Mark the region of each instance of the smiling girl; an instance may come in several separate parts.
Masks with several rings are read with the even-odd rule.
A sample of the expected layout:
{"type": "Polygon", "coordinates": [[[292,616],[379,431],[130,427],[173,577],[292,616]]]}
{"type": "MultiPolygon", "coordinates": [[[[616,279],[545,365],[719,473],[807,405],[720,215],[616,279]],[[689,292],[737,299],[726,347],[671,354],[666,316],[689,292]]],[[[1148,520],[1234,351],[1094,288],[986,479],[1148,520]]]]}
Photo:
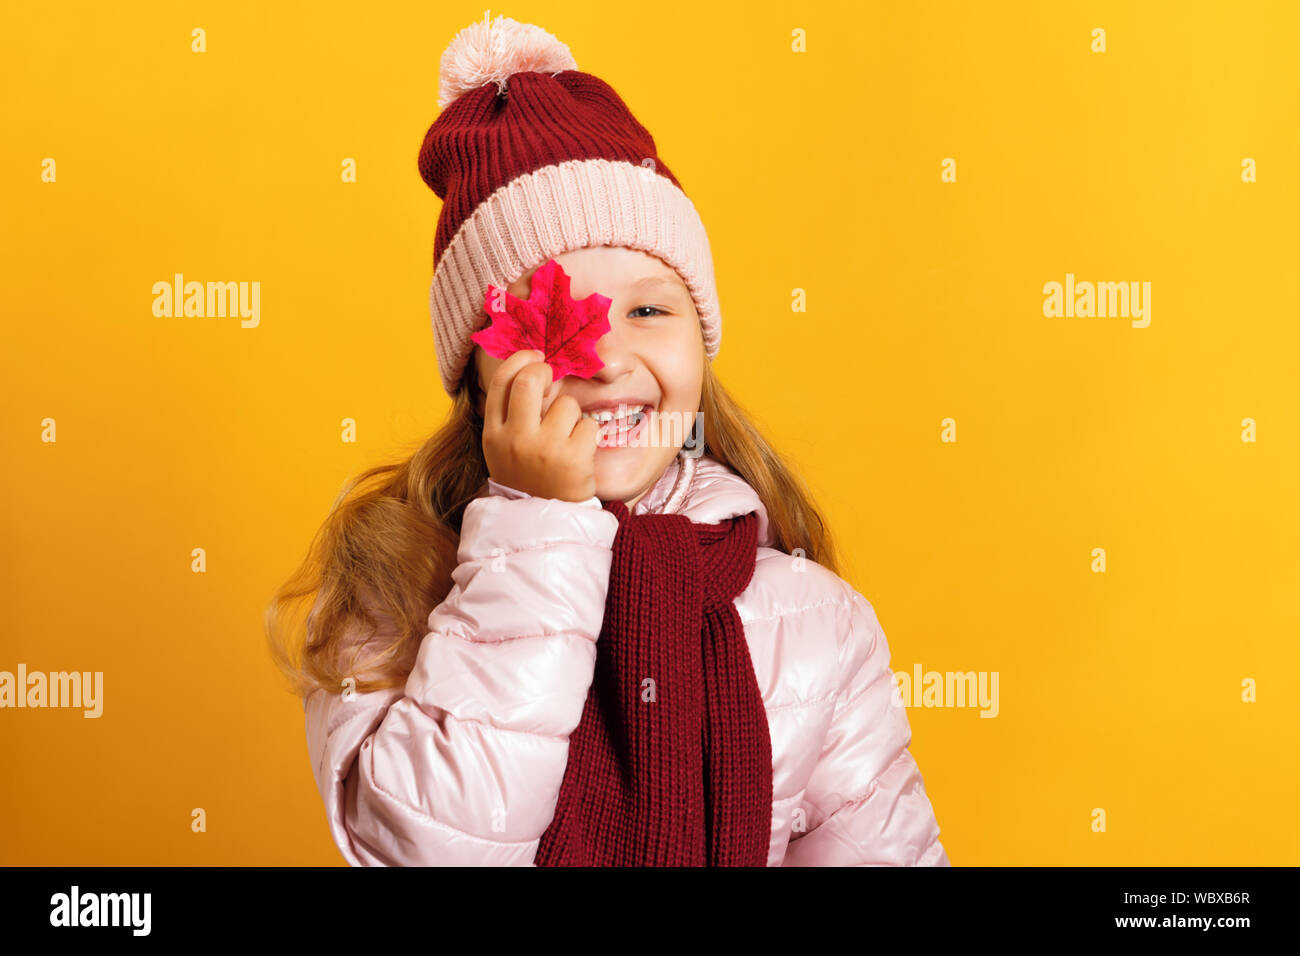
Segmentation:
{"type": "Polygon", "coordinates": [[[304,701],[309,754],[333,840],[353,865],[948,865],[935,817],[909,746],[910,728],[890,671],[888,644],[870,603],[840,576],[830,538],[803,484],[712,374],[722,326],[708,240],[700,217],[643,128],[608,84],[578,69],[567,47],[537,26],[486,18],[460,32],[442,57],[439,114],[420,149],[420,175],[443,201],[435,242],[431,309],[442,384],[453,400],[448,422],[406,461],[371,468],[344,489],[299,572],[277,593],[268,614],[272,650],[304,701]],[[470,338],[489,323],[489,285],[528,299],[537,270],[552,260],[570,277],[572,297],[607,296],[609,329],[594,345],[602,366],[588,377],[556,374],[540,351],[522,349],[497,359],[470,338]],[[681,438],[700,422],[704,447],[681,438]],[[304,627],[293,627],[293,609],[309,609],[304,627]]]}

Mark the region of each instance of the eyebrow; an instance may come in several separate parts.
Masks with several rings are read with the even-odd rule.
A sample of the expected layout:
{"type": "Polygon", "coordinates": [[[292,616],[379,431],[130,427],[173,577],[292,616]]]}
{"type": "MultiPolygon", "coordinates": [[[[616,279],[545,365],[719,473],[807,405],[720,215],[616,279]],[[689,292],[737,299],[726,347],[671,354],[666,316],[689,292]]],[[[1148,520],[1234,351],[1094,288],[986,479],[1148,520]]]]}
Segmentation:
{"type": "Polygon", "coordinates": [[[676,292],[687,292],[680,280],[666,275],[646,276],[628,285],[630,290],[640,290],[660,286],[665,286],[676,292]]]}

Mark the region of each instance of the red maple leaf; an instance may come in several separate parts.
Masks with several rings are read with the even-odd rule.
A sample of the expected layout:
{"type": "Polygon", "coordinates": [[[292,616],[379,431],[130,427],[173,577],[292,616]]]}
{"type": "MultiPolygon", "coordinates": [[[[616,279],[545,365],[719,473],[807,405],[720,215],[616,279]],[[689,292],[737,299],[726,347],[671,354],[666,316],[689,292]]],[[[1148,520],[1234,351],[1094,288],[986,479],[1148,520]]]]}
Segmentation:
{"type": "Polygon", "coordinates": [[[485,305],[492,323],[469,337],[491,356],[504,359],[518,350],[539,349],[553,371],[553,381],[570,374],[588,379],[605,365],[596,353],[595,343],[611,329],[607,314],[613,300],[596,292],[581,300],[572,299],[570,279],[556,259],[550,259],[532,273],[529,298],[521,299],[489,283],[485,305]],[[504,307],[496,308],[503,301],[504,307]]]}

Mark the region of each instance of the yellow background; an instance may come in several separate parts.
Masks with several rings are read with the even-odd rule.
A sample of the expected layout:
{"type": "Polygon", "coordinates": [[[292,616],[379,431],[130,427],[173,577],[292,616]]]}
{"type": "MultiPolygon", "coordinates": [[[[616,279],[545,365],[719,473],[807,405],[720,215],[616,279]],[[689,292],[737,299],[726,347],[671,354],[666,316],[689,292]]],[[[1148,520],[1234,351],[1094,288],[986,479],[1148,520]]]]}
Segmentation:
{"type": "MultiPolygon", "coordinates": [[[[718,373],[809,479],[846,554],[846,577],[876,606],[898,669],[999,671],[1000,715],[982,720],[975,709],[909,709],[916,754],[953,864],[1298,864],[1297,686],[1300,564],[1297,287],[1300,252],[1300,18],[1293,3],[679,3],[611,5],[603,1],[490,8],[558,35],[584,69],[609,81],[648,128],[709,227],[725,326],[718,373]],[[1152,320],[1044,318],[1042,286],[1070,272],[1079,279],[1152,282],[1152,320]],[[958,182],[940,183],[942,158],[956,158],[958,182]],[[940,422],[956,419],[958,442],[940,443],[940,422]],[[1091,572],[1092,548],[1106,548],[1108,572],[1091,572]],[[1107,52],[1090,52],[1092,28],[1107,30],[1107,52]],[[1240,181],[1246,156],[1258,161],[1258,183],[1240,181]],[[807,290],[808,312],[791,312],[792,289],[807,290]],[[1257,681],[1258,702],[1241,702],[1242,679],[1257,681]],[[1258,442],[1240,440],[1244,417],[1258,422],[1258,442]],[[1107,832],[1092,832],[1092,808],[1107,810],[1107,832]],[[807,31],[807,53],[790,51],[793,29],[807,31]]],[[[300,703],[285,693],[264,649],[261,615],[270,592],[294,568],[346,476],[421,440],[445,415],[426,303],[438,202],[415,171],[419,142],[436,115],[438,57],[457,31],[484,15],[475,3],[8,3],[0,27],[3,373],[3,669],[104,671],[104,717],[87,721],[79,711],[0,710],[0,864],[340,864],[309,769],[300,703]],[[178,272],[197,281],[261,281],[261,321],[153,317],[151,285],[178,272]],[[339,440],[343,417],[358,421],[358,443],[339,440]],[[343,158],[357,159],[358,183],[340,182],[343,158]],[[191,53],[191,28],[207,30],[207,53],[191,53]],[[57,419],[57,444],[39,440],[43,418],[57,419]],[[207,549],[207,573],[191,572],[192,548],[207,549]],[[43,158],[57,160],[57,183],[40,182],[43,158]],[[207,810],[207,832],[191,833],[192,808],[207,810]]]]}

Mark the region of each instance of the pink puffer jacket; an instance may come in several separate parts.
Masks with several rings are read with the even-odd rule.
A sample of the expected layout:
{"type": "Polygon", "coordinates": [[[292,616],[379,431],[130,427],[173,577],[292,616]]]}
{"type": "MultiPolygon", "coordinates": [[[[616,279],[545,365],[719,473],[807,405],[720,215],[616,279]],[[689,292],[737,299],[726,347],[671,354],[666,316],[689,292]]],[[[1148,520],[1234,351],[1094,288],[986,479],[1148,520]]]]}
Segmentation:
{"type": "MultiPolygon", "coordinates": [[[[540,837],[551,822],[566,765],[569,738],[579,721],[593,675],[617,521],[594,497],[583,502],[532,498],[489,481],[464,511],[453,590],[429,615],[429,629],[404,688],[364,694],[315,691],[304,703],[310,759],[335,843],[351,865],[532,865],[540,837]]],[[[910,727],[894,690],[887,643],[870,603],[844,581],[819,565],[771,549],[766,512],[756,492],[731,469],[705,456],[689,463],[680,455],[633,509],[634,514],[672,510],[705,524],[758,510],[760,543],[753,580],[736,601],[766,709],[772,745],[774,798],[768,865],[949,865],[933,810],[909,747],[910,727]]]]}

